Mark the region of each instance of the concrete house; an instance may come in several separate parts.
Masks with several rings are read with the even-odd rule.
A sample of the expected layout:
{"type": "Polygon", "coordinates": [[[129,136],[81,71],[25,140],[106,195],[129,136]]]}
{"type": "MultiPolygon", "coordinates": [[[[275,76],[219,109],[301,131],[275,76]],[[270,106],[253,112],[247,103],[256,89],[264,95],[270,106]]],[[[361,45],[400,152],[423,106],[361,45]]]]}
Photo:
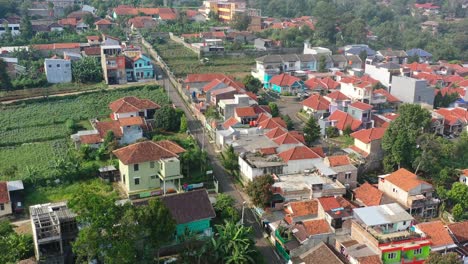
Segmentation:
{"type": "Polygon", "coordinates": [[[300,79],[294,76],[292,76],[288,74],[282,73],[282,74],[272,77],[270,81],[269,80],[269,85],[270,89],[274,91],[279,93],[288,92],[294,94],[298,93],[303,91],[305,87],[304,82],[300,79]]]}
{"type": "Polygon", "coordinates": [[[377,51],[376,56],[378,58],[387,62],[395,63],[396,64],[405,64],[408,57],[408,55],[405,51],[401,50],[393,50],[389,49],[387,50],[381,50],[377,51]]]}
{"type": "Polygon", "coordinates": [[[66,59],[61,59],[53,57],[55,58],[45,59],[44,63],[44,67],[48,83],[68,83],[72,81],[72,70],[71,61],[66,59]]]}
{"type": "Polygon", "coordinates": [[[370,103],[372,96],[372,89],[373,85],[371,82],[363,80],[358,78],[352,77],[344,77],[339,80],[340,86],[340,92],[342,93],[354,101],[360,101],[366,103],[370,103]]]}
{"type": "Polygon", "coordinates": [[[279,153],[278,152],[278,156],[288,165],[283,169],[283,173],[288,174],[299,173],[304,171],[308,169],[311,170],[314,168],[314,164],[322,162],[323,158],[321,155],[310,148],[305,146],[296,146],[286,150],[279,153]]]}
{"type": "Polygon", "coordinates": [[[379,190],[396,201],[413,215],[418,215],[418,216],[431,218],[436,216],[439,202],[441,202],[437,199],[433,198],[434,188],[431,184],[419,179],[416,175],[405,169],[402,168],[390,174],[379,176],[379,181],[378,186],[379,190]]]}
{"type": "Polygon", "coordinates": [[[113,151],[113,153],[119,160],[119,169],[121,177],[121,184],[127,196],[131,199],[135,199],[164,194],[168,193],[172,193],[180,191],[180,179],[183,178],[180,169],[180,162],[177,155],[186,151],[175,143],[170,141],[155,142],[151,141],[144,141],[127,146],[113,151]]]}
{"type": "Polygon", "coordinates": [[[250,98],[248,95],[244,94],[235,94],[233,99],[228,99],[220,100],[218,103],[218,110],[221,116],[226,120],[235,115],[235,109],[239,107],[245,107],[257,104],[257,102],[250,98]]]}
{"type": "Polygon", "coordinates": [[[361,121],[362,123],[362,127],[366,128],[370,128],[373,127],[372,112],[373,107],[371,105],[357,101],[348,105],[348,113],[354,118],[361,121]]]}
{"type": "Polygon", "coordinates": [[[432,62],[432,57],[434,56],[430,53],[422,49],[418,48],[414,48],[414,49],[407,50],[406,52],[409,57],[417,56],[419,59],[419,63],[428,63],[432,62]]]}
{"type": "Polygon", "coordinates": [[[325,115],[327,113],[329,113],[330,109],[330,101],[318,94],[315,94],[306,99],[302,102],[303,109],[309,116],[313,116],[314,118],[319,119],[325,115]]]}
{"type": "Polygon", "coordinates": [[[211,226],[211,221],[216,215],[207,193],[206,189],[202,189],[183,193],[168,195],[161,198],[162,201],[169,210],[176,223],[176,234],[178,238],[185,235],[187,230],[193,234],[209,237],[213,234],[211,226]]]}
{"type": "Polygon", "coordinates": [[[365,67],[365,73],[374,79],[378,81],[383,85],[387,87],[391,86],[393,77],[402,75],[402,67],[398,64],[390,62],[389,63],[371,64],[367,63],[369,61],[367,61],[365,67]]]}
{"type": "Polygon", "coordinates": [[[442,254],[455,251],[459,247],[455,243],[448,230],[445,226],[441,221],[432,221],[430,222],[420,223],[415,226],[415,232],[421,234],[427,238],[432,242],[431,248],[431,252],[438,252],[442,254]]]}
{"type": "Polygon", "coordinates": [[[468,169],[463,169],[465,170],[462,170],[460,174],[459,181],[460,182],[466,185],[468,185],[468,169]]]}
{"type": "Polygon", "coordinates": [[[110,103],[109,107],[112,111],[111,119],[116,120],[123,118],[131,117],[135,117],[139,116],[149,120],[154,119],[154,115],[156,111],[160,106],[154,102],[148,99],[142,99],[132,96],[128,96],[119,99],[110,103]]]}
{"type": "Polygon", "coordinates": [[[137,80],[144,79],[150,79],[154,78],[154,70],[153,65],[150,58],[142,54],[140,56],[133,58],[134,66],[134,76],[135,76],[137,80]]]}
{"type": "Polygon", "coordinates": [[[125,66],[125,57],[122,53],[122,47],[119,45],[102,45],[101,48],[101,63],[103,71],[104,79],[107,84],[123,84],[127,83],[127,75],[125,66]]]}
{"type": "Polygon", "coordinates": [[[434,100],[434,88],[428,86],[426,80],[420,80],[408,77],[393,76],[392,83],[390,91],[391,94],[399,98],[402,102],[407,103],[414,103],[425,104],[433,106],[434,100]]]}
{"type": "Polygon", "coordinates": [[[364,158],[366,158],[367,162],[372,163],[379,163],[383,159],[382,142],[381,142],[386,130],[387,129],[379,127],[377,128],[372,128],[360,130],[349,135],[354,138],[354,145],[350,146],[350,148],[364,158]]]}
{"type": "Polygon", "coordinates": [[[326,128],[331,127],[335,127],[341,135],[342,135],[345,130],[349,128],[353,131],[357,131],[361,127],[362,123],[363,122],[353,117],[349,114],[340,110],[335,110],[329,117],[322,119],[319,120],[319,124],[321,128],[321,131],[322,135],[326,135],[326,128]]]}
{"type": "Polygon", "coordinates": [[[325,168],[319,165],[318,169],[321,173],[333,178],[337,180],[345,186],[345,187],[353,189],[357,186],[357,169],[352,163],[350,159],[347,155],[340,155],[336,156],[331,156],[325,157],[324,161],[323,163],[329,168],[325,168]]]}
{"type": "Polygon", "coordinates": [[[4,216],[10,215],[13,213],[12,206],[10,198],[9,190],[8,189],[7,182],[0,182],[0,218],[4,216]]]}
{"type": "Polygon", "coordinates": [[[11,32],[12,36],[16,36],[20,34],[20,18],[16,17],[7,17],[9,18],[4,18],[0,19],[0,36],[1,36],[7,32],[11,32]]]}
{"type": "Polygon", "coordinates": [[[340,110],[341,111],[346,112],[347,110],[348,105],[351,103],[351,99],[344,94],[339,91],[335,91],[328,94],[323,97],[328,100],[330,103],[330,108],[329,112],[332,113],[336,110],[340,110]]]}

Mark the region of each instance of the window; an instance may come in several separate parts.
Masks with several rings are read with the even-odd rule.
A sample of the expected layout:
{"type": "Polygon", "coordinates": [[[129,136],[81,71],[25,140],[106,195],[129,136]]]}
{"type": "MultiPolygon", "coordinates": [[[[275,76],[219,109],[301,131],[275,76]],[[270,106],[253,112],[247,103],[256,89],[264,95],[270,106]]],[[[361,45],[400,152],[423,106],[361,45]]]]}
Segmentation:
{"type": "Polygon", "coordinates": [[[52,68],[52,65],[50,64],[47,66],[50,68],[52,68]]]}
{"type": "Polygon", "coordinates": [[[351,178],[351,172],[346,172],[345,175],[345,179],[347,180],[351,178]]]}
{"type": "Polygon", "coordinates": [[[421,101],[421,96],[418,96],[418,101],[421,101]]]}
{"type": "Polygon", "coordinates": [[[406,221],[403,221],[403,225],[406,225],[406,221]]]}
{"type": "Polygon", "coordinates": [[[414,255],[418,255],[422,253],[422,248],[419,248],[414,250],[414,255]]]}
{"type": "Polygon", "coordinates": [[[140,183],[140,178],[134,178],[134,185],[139,185],[140,183]]]}
{"type": "Polygon", "coordinates": [[[150,162],[150,168],[155,168],[155,162],[150,162]]]}
{"type": "Polygon", "coordinates": [[[396,188],[395,188],[393,188],[393,192],[395,192],[396,194],[397,190],[396,188]]]}
{"type": "Polygon", "coordinates": [[[388,259],[395,259],[397,256],[398,255],[394,252],[388,254],[388,259]]]}
{"type": "Polygon", "coordinates": [[[60,64],[57,64],[57,68],[60,68],[60,64]]]}
{"type": "Polygon", "coordinates": [[[66,66],[64,67],[68,67],[67,68],[71,65],[68,63],[64,65],[66,66]]]}
{"type": "Polygon", "coordinates": [[[133,168],[134,166],[134,171],[139,171],[139,164],[134,164],[134,165],[133,168]]]}
{"type": "Polygon", "coordinates": [[[5,209],[4,204],[0,204],[0,211],[6,210],[5,209]]]}
{"type": "Polygon", "coordinates": [[[153,181],[154,180],[156,179],[156,176],[154,175],[150,177],[153,181]]]}
{"type": "Polygon", "coordinates": [[[152,65],[151,64],[148,60],[147,65],[148,66],[152,65]]]}
{"type": "Polygon", "coordinates": [[[136,62],[134,67],[138,67],[138,64],[136,62]]]}
{"type": "Polygon", "coordinates": [[[124,185],[126,182],[126,178],[124,173],[122,176],[123,180],[124,185]]]}

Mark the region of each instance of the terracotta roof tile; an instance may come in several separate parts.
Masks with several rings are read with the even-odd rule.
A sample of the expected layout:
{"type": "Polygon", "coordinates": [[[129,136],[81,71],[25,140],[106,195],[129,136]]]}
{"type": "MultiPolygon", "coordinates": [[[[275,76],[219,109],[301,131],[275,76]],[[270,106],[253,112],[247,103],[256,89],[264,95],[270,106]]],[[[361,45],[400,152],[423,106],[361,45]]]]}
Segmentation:
{"type": "Polygon", "coordinates": [[[305,141],[304,134],[300,132],[296,131],[289,131],[289,135],[290,134],[302,143],[305,144],[306,144],[305,141]]]}
{"type": "Polygon", "coordinates": [[[455,237],[458,242],[463,244],[468,242],[468,221],[463,221],[465,222],[453,223],[448,225],[448,227],[451,232],[455,237]]]}
{"type": "Polygon", "coordinates": [[[295,137],[291,134],[289,133],[285,133],[278,137],[273,139],[274,142],[279,145],[288,144],[298,144],[302,143],[295,137]]]}
{"type": "Polygon", "coordinates": [[[103,141],[102,137],[98,134],[91,134],[89,135],[82,135],[79,137],[82,144],[97,144],[102,142],[103,141]]]}
{"type": "Polygon", "coordinates": [[[344,264],[348,262],[343,259],[339,255],[334,249],[323,242],[320,242],[317,246],[313,247],[309,250],[299,256],[297,263],[312,264],[344,264]]]}
{"type": "Polygon", "coordinates": [[[385,181],[388,181],[402,189],[407,192],[416,187],[422,184],[426,184],[430,185],[430,184],[422,180],[418,179],[417,175],[403,168],[402,168],[398,170],[385,177],[385,181]]]}
{"type": "Polygon", "coordinates": [[[80,48],[80,43],[56,43],[52,44],[37,44],[33,45],[33,48],[37,50],[46,50],[65,49],[75,49],[80,48]]]}
{"type": "Polygon", "coordinates": [[[7,182],[3,181],[5,182],[0,182],[0,203],[5,204],[10,202],[9,193],[7,185],[7,182]]]}
{"type": "Polygon", "coordinates": [[[163,140],[155,142],[157,144],[173,153],[178,154],[180,154],[186,151],[186,150],[177,144],[169,140],[163,140]]]}
{"type": "Polygon", "coordinates": [[[318,200],[324,211],[328,211],[333,209],[340,208],[341,206],[341,205],[335,197],[322,197],[318,199],[318,200]]]}
{"type": "Polygon", "coordinates": [[[364,111],[372,110],[373,106],[368,104],[357,101],[353,103],[348,106],[364,111]]]}
{"type": "Polygon", "coordinates": [[[270,83],[277,85],[282,87],[289,86],[293,85],[295,82],[299,82],[300,80],[300,79],[294,76],[292,76],[288,74],[282,73],[284,74],[277,75],[271,78],[270,83]]]}
{"type": "Polygon", "coordinates": [[[380,205],[383,196],[383,192],[382,192],[372,185],[366,182],[354,190],[355,198],[360,202],[366,206],[373,206],[380,205]]]}
{"type": "Polygon", "coordinates": [[[378,255],[370,255],[372,256],[368,256],[358,257],[357,260],[359,264],[382,264],[382,261],[380,256],[378,255]]]}
{"type": "Polygon", "coordinates": [[[393,103],[402,102],[398,98],[394,96],[384,89],[378,89],[373,91],[374,94],[380,94],[386,98],[387,102],[393,103]]]}
{"type": "Polygon", "coordinates": [[[109,104],[109,108],[115,113],[121,113],[136,112],[147,109],[159,109],[160,107],[159,105],[150,100],[146,99],[140,99],[136,97],[132,96],[127,96],[129,97],[124,97],[117,100],[109,104]]]}
{"type": "Polygon", "coordinates": [[[162,159],[169,158],[177,157],[177,154],[171,152],[160,145],[152,141],[144,141],[127,146],[113,151],[114,155],[124,164],[126,165],[140,163],[150,161],[157,161],[162,159]]]}
{"type": "Polygon", "coordinates": [[[135,125],[141,126],[145,124],[143,118],[138,116],[134,117],[130,117],[117,119],[121,127],[128,126],[137,126],[135,125]]]}
{"type": "Polygon", "coordinates": [[[97,47],[85,47],[83,50],[85,54],[89,56],[90,55],[100,55],[101,53],[101,49],[98,45],[97,47]]]}
{"type": "Polygon", "coordinates": [[[259,127],[263,128],[264,129],[272,129],[277,127],[281,127],[286,128],[286,123],[279,117],[275,117],[273,118],[269,118],[260,122],[259,123],[259,127]]]}
{"type": "Polygon", "coordinates": [[[339,91],[335,91],[325,96],[326,97],[334,100],[341,101],[345,100],[349,100],[351,99],[339,91]]]}
{"type": "Polygon", "coordinates": [[[266,120],[271,118],[271,115],[264,113],[260,113],[257,119],[257,122],[260,123],[266,120]]]}
{"type": "Polygon", "coordinates": [[[239,117],[250,117],[257,116],[257,115],[254,108],[252,107],[237,107],[235,110],[236,115],[239,117]]]}
{"type": "Polygon", "coordinates": [[[366,144],[367,144],[375,140],[379,140],[380,139],[384,136],[386,129],[384,128],[369,128],[371,129],[366,129],[360,130],[349,135],[352,137],[366,144]]]}
{"type": "Polygon", "coordinates": [[[316,94],[312,96],[311,96],[303,101],[302,104],[302,105],[310,108],[316,111],[324,110],[328,110],[329,108],[330,102],[320,95],[316,94]]]}
{"type": "Polygon", "coordinates": [[[328,118],[328,120],[332,121],[336,121],[335,127],[340,130],[344,130],[348,127],[349,127],[354,131],[358,129],[361,125],[362,123],[360,120],[354,119],[351,115],[340,110],[335,110],[328,118]]]}
{"type": "Polygon", "coordinates": [[[263,155],[269,155],[276,154],[276,148],[274,147],[270,147],[268,148],[263,148],[259,149],[259,152],[263,155]]]}
{"type": "Polygon", "coordinates": [[[93,24],[98,25],[110,25],[113,23],[109,21],[110,20],[105,19],[101,19],[93,24]]]}
{"type": "Polygon", "coordinates": [[[430,246],[437,247],[446,246],[454,244],[454,242],[447,229],[445,228],[444,224],[440,221],[432,221],[434,222],[429,222],[418,224],[416,227],[426,234],[429,239],[432,243],[432,245],[430,246]]]}
{"type": "Polygon", "coordinates": [[[121,124],[117,121],[111,120],[113,121],[104,121],[95,123],[96,131],[97,129],[101,138],[105,138],[106,135],[108,131],[113,131],[115,137],[117,138],[121,138],[123,135],[120,125],[121,124]]]}
{"type": "Polygon", "coordinates": [[[216,73],[207,73],[203,74],[188,74],[186,80],[185,78],[185,83],[202,82],[210,82],[215,79],[222,79],[228,77],[224,74],[216,73]]]}
{"type": "Polygon", "coordinates": [[[226,129],[229,129],[229,127],[233,126],[239,123],[241,123],[233,116],[231,117],[224,122],[222,126],[226,129]]]}
{"type": "Polygon", "coordinates": [[[323,158],[325,158],[325,156],[326,156],[322,147],[318,146],[319,147],[311,147],[310,149],[316,153],[323,158]]]}
{"type": "Polygon", "coordinates": [[[301,201],[291,202],[290,201],[289,206],[293,212],[289,212],[292,217],[298,217],[310,215],[316,215],[318,212],[318,202],[315,200],[309,200],[305,201],[301,201]]]}
{"type": "Polygon", "coordinates": [[[330,165],[330,167],[335,167],[339,166],[350,165],[351,163],[348,156],[346,155],[338,155],[336,156],[328,156],[327,158],[330,165]]]}
{"type": "Polygon", "coordinates": [[[273,139],[278,137],[288,132],[283,128],[281,127],[277,127],[272,129],[266,133],[265,134],[268,138],[273,139]]]}
{"type": "Polygon", "coordinates": [[[323,219],[318,219],[320,220],[314,220],[302,222],[308,234],[311,236],[328,233],[331,233],[332,231],[327,221],[323,219]]]}
{"type": "Polygon", "coordinates": [[[286,162],[288,162],[291,160],[315,159],[318,159],[322,157],[316,153],[309,148],[305,146],[297,146],[295,147],[290,149],[282,152],[277,155],[286,162]]]}

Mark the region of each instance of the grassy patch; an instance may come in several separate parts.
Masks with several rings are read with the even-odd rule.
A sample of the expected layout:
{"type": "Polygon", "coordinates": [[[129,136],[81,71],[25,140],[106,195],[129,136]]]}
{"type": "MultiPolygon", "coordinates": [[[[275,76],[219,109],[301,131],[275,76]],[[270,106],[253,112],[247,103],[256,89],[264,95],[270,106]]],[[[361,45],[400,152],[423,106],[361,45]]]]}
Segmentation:
{"type": "Polygon", "coordinates": [[[346,148],[350,146],[351,145],[353,145],[354,141],[354,140],[351,136],[347,135],[342,135],[344,136],[340,136],[335,138],[330,139],[340,145],[341,148],[346,148]]]}
{"type": "Polygon", "coordinates": [[[84,188],[92,188],[97,190],[101,193],[115,196],[117,199],[117,194],[113,190],[111,185],[104,182],[100,179],[86,180],[88,181],[77,182],[67,185],[58,185],[47,187],[30,188],[26,190],[25,204],[27,208],[31,205],[52,202],[56,202],[69,200],[75,193],[77,193],[84,188]]]}

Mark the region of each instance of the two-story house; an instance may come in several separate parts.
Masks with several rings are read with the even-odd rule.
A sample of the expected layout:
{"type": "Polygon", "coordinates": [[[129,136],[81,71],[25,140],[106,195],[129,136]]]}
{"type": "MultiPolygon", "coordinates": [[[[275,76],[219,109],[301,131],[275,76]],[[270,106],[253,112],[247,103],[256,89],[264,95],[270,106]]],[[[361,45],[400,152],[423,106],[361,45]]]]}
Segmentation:
{"type": "Polygon", "coordinates": [[[372,98],[372,82],[365,81],[352,77],[346,77],[339,80],[340,86],[340,92],[341,92],[354,101],[360,101],[365,103],[369,103],[372,98]]]}
{"type": "Polygon", "coordinates": [[[180,168],[180,161],[177,156],[186,151],[174,142],[168,141],[152,142],[154,141],[144,141],[127,146],[113,151],[113,153],[119,160],[119,169],[121,177],[121,184],[127,196],[132,199],[135,199],[164,194],[178,192],[180,189],[180,179],[183,178],[180,168]]]}
{"type": "Polygon", "coordinates": [[[154,78],[154,70],[152,62],[151,64],[151,59],[145,55],[141,54],[133,59],[134,65],[134,76],[135,76],[137,80],[144,79],[150,79],[154,78]]]}
{"type": "Polygon", "coordinates": [[[377,51],[376,56],[378,58],[387,62],[389,62],[397,64],[405,64],[408,57],[408,54],[403,50],[394,50],[388,49],[386,50],[381,50],[377,51]]]}
{"type": "Polygon", "coordinates": [[[314,94],[302,102],[303,110],[310,116],[312,116],[317,119],[321,118],[324,114],[329,113],[330,109],[330,101],[318,94],[314,94]]]}
{"type": "Polygon", "coordinates": [[[336,110],[340,110],[344,112],[347,112],[348,105],[351,103],[351,99],[344,94],[339,91],[335,91],[328,94],[323,97],[328,100],[330,103],[329,108],[329,112],[332,113],[336,110]]]}
{"type": "Polygon", "coordinates": [[[468,185],[468,169],[465,169],[461,171],[459,179],[460,182],[466,185],[468,185]]]}
{"type": "Polygon", "coordinates": [[[67,59],[62,59],[55,57],[47,59],[44,60],[44,67],[48,83],[68,83],[72,81],[72,68],[71,61],[67,59]]]}
{"type": "Polygon", "coordinates": [[[123,84],[127,83],[126,61],[125,57],[122,53],[122,47],[119,45],[102,45],[101,48],[101,64],[103,71],[103,76],[106,84],[123,84]]]}
{"type": "Polygon", "coordinates": [[[361,127],[362,123],[363,122],[353,117],[349,114],[340,110],[335,110],[328,118],[320,119],[319,122],[320,128],[321,126],[321,131],[322,135],[326,135],[326,129],[329,127],[333,127],[337,129],[340,135],[343,135],[344,131],[348,129],[352,131],[356,131],[361,127]]]}
{"type": "Polygon", "coordinates": [[[12,214],[12,207],[10,199],[10,197],[8,189],[7,182],[0,182],[0,217],[6,216],[12,214]]]}
{"type": "Polygon", "coordinates": [[[24,210],[24,192],[23,194],[24,187],[23,183],[20,179],[15,181],[0,181],[0,218],[13,214],[18,213],[22,213],[24,210]]]}
{"type": "Polygon", "coordinates": [[[4,18],[0,19],[0,36],[1,36],[7,32],[10,32],[12,36],[16,36],[20,34],[20,19],[17,17],[7,17],[9,18],[4,18]]]}
{"type": "Polygon", "coordinates": [[[324,164],[334,173],[330,175],[330,173],[325,172],[326,169],[318,167],[318,170],[323,174],[327,174],[327,176],[337,180],[341,183],[347,188],[354,189],[357,185],[357,169],[352,163],[350,159],[347,155],[340,155],[336,156],[329,156],[324,158],[324,164]]]}
{"type": "Polygon", "coordinates": [[[386,128],[377,127],[379,128],[372,128],[360,130],[349,135],[354,138],[354,145],[350,146],[351,149],[362,157],[366,159],[366,166],[370,169],[379,167],[383,158],[382,143],[382,139],[385,133],[386,128]]]}
{"type": "Polygon", "coordinates": [[[393,199],[397,202],[413,215],[418,215],[418,216],[431,218],[436,216],[438,205],[440,201],[437,199],[433,198],[434,189],[432,185],[422,180],[418,179],[417,175],[403,168],[402,168],[390,174],[379,176],[378,188],[385,194],[393,199]]]}
{"type": "Polygon", "coordinates": [[[275,76],[270,79],[268,87],[274,91],[280,93],[286,92],[294,94],[298,93],[303,91],[305,87],[304,82],[300,79],[294,76],[284,73],[275,76]]]}
{"type": "Polygon", "coordinates": [[[361,121],[362,123],[362,127],[366,128],[370,128],[373,127],[372,112],[373,106],[359,101],[354,102],[349,105],[348,106],[348,114],[349,114],[354,118],[361,121]]]}
{"type": "Polygon", "coordinates": [[[423,264],[429,255],[431,250],[431,241],[420,234],[412,232],[414,218],[397,203],[382,205],[358,208],[353,209],[354,216],[355,220],[352,221],[351,228],[351,238],[357,242],[366,246],[379,255],[383,264],[405,263],[414,264],[423,264]]]}
{"type": "Polygon", "coordinates": [[[132,96],[128,96],[119,99],[110,103],[109,107],[112,111],[111,117],[114,121],[122,118],[133,117],[138,117],[136,116],[142,117],[148,120],[154,119],[154,115],[156,111],[160,106],[154,102],[148,99],[142,99],[132,96]]]}

